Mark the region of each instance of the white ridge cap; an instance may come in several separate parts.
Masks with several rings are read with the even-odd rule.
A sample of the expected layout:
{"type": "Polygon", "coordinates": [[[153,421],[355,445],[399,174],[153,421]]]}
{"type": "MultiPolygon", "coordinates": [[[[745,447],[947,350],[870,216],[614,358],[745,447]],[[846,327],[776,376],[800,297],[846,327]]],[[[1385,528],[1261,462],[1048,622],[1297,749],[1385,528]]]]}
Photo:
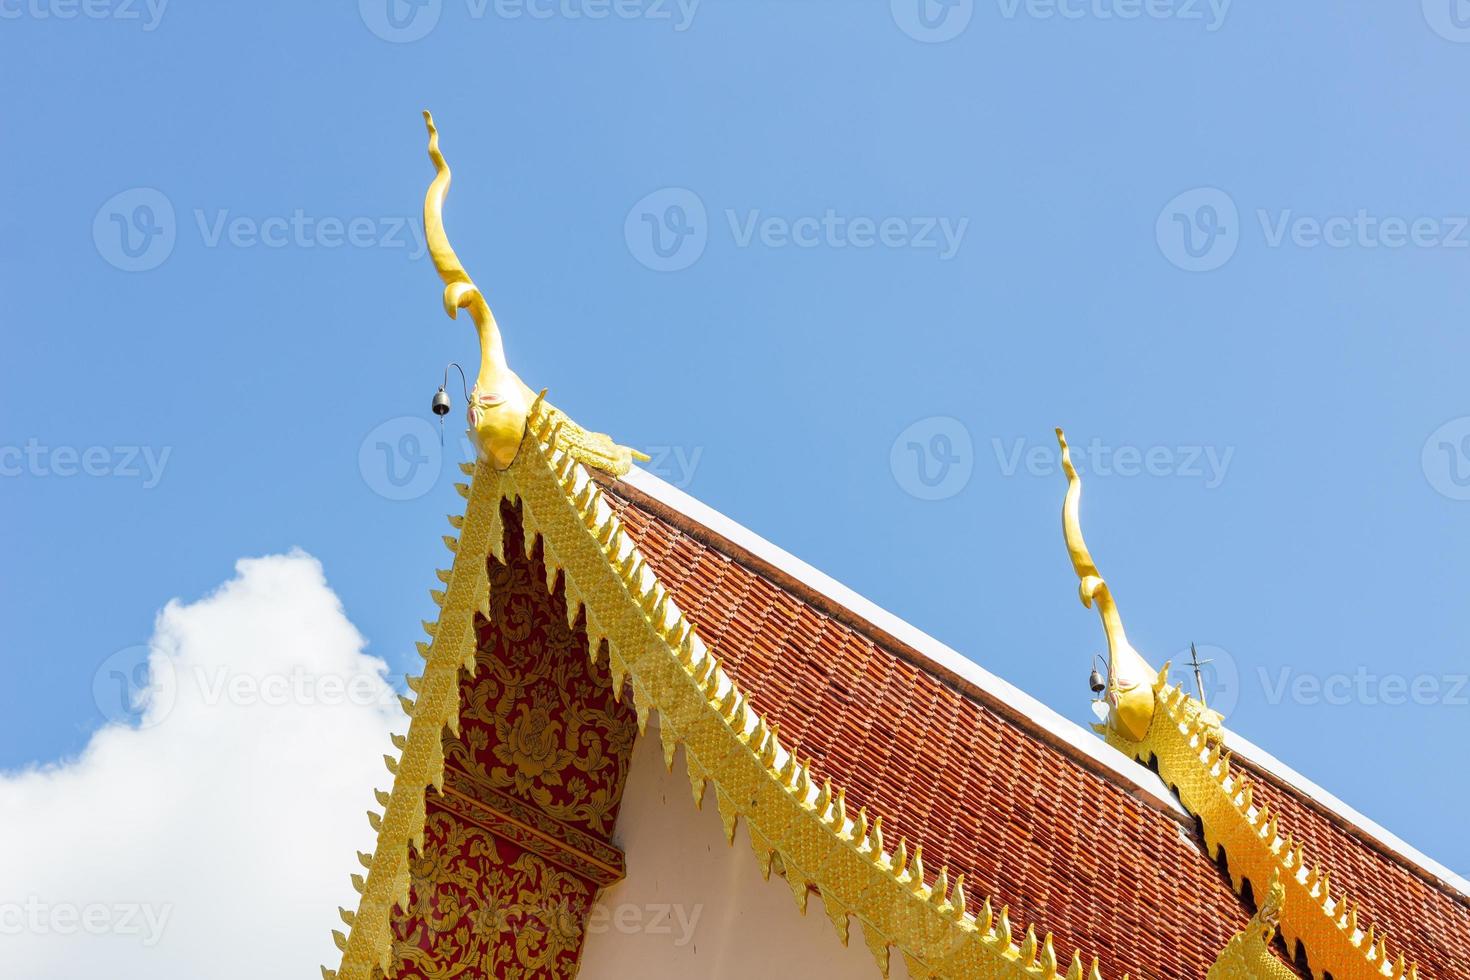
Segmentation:
{"type": "Polygon", "coordinates": [[[1145,767],[1133,763],[1085,729],[983,667],[760,536],[646,470],[635,467],[621,480],[641,493],[678,512],[787,575],[920,654],[945,672],[984,692],[1026,718],[1081,755],[1087,756],[1122,782],[1143,792],[1161,807],[1184,817],[1188,813],[1160,778],[1145,767]]]}
{"type": "MultiPolygon", "coordinates": [[[[1174,813],[1187,816],[1187,812],[1159,776],[1115,751],[1094,734],[968,658],[654,474],[635,466],[622,480],[637,491],[678,512],[768,564],[910,648],[947,674],[990,695],[1057,739],[1174,813]]],[[[1251,742],[1226,729],[1226,746],[1301,793],[1381,846],[1466,898],[1470,898],[1470,881],[1434,861],[1251,742]]]]}

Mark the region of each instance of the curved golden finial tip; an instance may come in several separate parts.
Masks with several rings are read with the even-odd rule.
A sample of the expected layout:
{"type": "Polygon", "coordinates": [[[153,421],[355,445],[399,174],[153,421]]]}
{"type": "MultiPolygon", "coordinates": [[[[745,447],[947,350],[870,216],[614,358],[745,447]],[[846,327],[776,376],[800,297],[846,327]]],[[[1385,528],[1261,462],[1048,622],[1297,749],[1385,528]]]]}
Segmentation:
{"type": "Polygon", "coordinates": [[[1084,606],[1097,608],[1109,647],[1107,699],[1110,705],[1109,727],[1135,741],[1142,739],[1147,731],[1153,715],[1152,681],[1158,676],[1128,641],[1118,607],[1083,538],[1080,519],[1081,479],[1072,461],[1063,428],[1055,428],[1061,455],[1061,465],[1068,482],[1062,513],[1064,538],[1070,560],[1079,582],[1079,596],[1084,606]]]}

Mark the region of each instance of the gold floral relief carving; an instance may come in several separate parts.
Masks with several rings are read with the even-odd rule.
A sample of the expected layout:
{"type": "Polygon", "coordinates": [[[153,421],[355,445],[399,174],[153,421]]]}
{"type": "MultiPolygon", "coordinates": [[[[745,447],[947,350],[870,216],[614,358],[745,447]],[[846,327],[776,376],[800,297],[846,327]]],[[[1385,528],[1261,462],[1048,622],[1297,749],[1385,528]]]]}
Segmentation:
{"type": "Polygon", "coordinates": [[[597,676],[588,658],[585,632],[568,628],[562,596],[547,593],[539,552],[529,561],[511,535],[519,536],[518,520],[506,514],[507,564],[489,559],[490,620],[481,624],[476,677],[461,679],[460,737],[445,736],[445,754],[449,763],[485,785],[533,804],[548,816],[605,838],[611,834],[637,731],[633,710],[614,699],[606,676],[597,676]]]}

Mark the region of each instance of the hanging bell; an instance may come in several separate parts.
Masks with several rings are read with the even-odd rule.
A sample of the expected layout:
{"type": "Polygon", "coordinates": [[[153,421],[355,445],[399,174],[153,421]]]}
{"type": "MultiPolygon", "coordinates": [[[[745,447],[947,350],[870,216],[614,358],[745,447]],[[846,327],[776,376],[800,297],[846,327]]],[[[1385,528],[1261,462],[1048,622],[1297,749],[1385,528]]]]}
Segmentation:
{"type": "Polygon", "coordinates": [[[1106,686],[1103,677],[1095,665],[1090,673],[1089,684],[1091,691],[1095,694],[1099,694],[1104,691],[1106,686]]]}
{"type": "Polygon", "coordinates": [[[451,400],[445,388],[441,386],[433,397],[431,404],[431,410],[437,416],[443,417],[449,413],[451,409],[451,400]]]}

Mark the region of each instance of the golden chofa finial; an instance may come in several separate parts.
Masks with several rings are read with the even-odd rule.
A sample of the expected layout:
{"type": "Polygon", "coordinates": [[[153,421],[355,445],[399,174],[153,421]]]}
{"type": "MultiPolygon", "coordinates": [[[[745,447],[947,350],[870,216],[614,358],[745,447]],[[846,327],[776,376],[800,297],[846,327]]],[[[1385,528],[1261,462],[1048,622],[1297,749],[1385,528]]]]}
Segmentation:
{"type": "Polygon", "coordinates": [[[536,396],[508,366],[498,325],[485,299],[464,268],[450,244],[443,224],[443,209],[452,175],[439,147],[438,132],[430,112],[423,113],[429,136],[428,153],[437,170],[424,199],[424,225],[426,240],[433,264],[446,285],[443,296],[445,313],[456,319],[458,310],[467,309],[477,328],[481,349],[479,372],[471,394],[470,417],[482,453],[494,461],[501,470],[513,463],[524,435],[528,414],[536,396]]]}
{"type": "Polygon", "coordinates": [[[1063,430],[1057,427],[1056,433],[1061,451],[1061,461],[1068,483],[1063,509],[1063,530],[1069,556],[1080,582],[1079,592],[1082,603],[1088,607],[1097,606],[1109,647],[1108,661],[1107,700],[1109,707],[1108,728],[1132,741],[1139,741],[1146,735],[1154,712],[1154,684],[1158,675],[1128,642],[1117,606],[1084,541],[1080,523],[1081,481],[1072,460],[1063,430]]]}
{"type": "MultiPolygon", "coordinates": [[[[443,209],[452,175],[439,147],[438,131],[428,110],[423,113],[429,136],[428,153],[437,171],[427,191],[424,208],[425,237],[434,266],[445,284],[443,298],[445,312],[454,319],[460,309],[468,309],[477,329],[481,348],[479,372],[470,397],[469,415],[480,453],[501,470],[513,464],[526,431],[528,416],[538,397],[508,365],[499,328],[481,290],[472,281],[449,242],[443,223],[443,209]]],[[[618,444],[606,435],[584,430],[543,400],[544,411],[556,421],[556,448],[565,450],[581,462],[619,476],[629,471],[633,459],[648,460],[647,456],[618,444]]]]}

